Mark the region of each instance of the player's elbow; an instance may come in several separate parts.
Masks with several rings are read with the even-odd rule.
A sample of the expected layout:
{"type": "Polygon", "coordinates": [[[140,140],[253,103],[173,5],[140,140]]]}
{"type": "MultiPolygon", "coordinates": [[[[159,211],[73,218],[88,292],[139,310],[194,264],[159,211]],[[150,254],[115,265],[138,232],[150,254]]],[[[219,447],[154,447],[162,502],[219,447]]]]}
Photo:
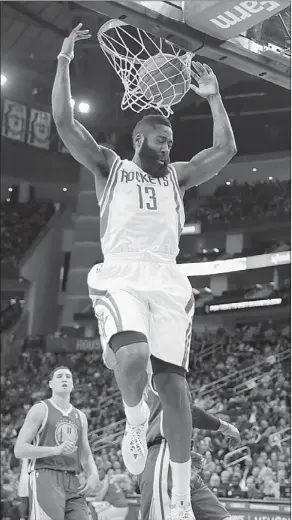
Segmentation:
{"type": "Polygon", "coordinates": [[[52,113],[53,119],[58,131],[63,129],[67,129],[73,126],[74,120],[72,113],[64,111],[60,111],[56,109],[53,108],[52,113]]]}
{"type": "Polygon", "coordinates": [[[237,147],[235,142],[232,142],[228,147],[228,152],[231,158],[232,159],[237,153],[237,147]]]}
{"type": "Polygon", "coordinates": [[[237,149],[236,144],[234,140],[231,141],[225,144],[224,148],[223,146],[224,153],[229,160],[231,160],[237,153],[237,149]]]}
{"type": "Polygon", "coordinates": [[[24,458],[23,454],[23,450],[19,444],[17,443],[16,442],[14,449],[14,454],[17,459],[19,459],[24,458]]]}

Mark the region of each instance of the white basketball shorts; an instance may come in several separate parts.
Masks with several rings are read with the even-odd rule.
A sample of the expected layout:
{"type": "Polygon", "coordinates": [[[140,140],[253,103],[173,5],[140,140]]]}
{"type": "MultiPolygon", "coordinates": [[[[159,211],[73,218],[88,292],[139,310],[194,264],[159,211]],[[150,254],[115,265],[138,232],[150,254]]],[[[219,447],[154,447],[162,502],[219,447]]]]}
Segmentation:
{"type": "Polygon", "coordinates": [[[150,353],[157,358],[184,368],[188,371],[189,354],[192,332],[192,322],[194,310],[194,299],[191,284],[175,263],[160,263],[123,260],[107,260],[102,264],[95,265],[88,274],[88,280],[89,294],[92,300],[94,311],[98,320],[104,360],[107,367],[111,369],[115,368],[115,355],[108,345],[112,336],[123,331],[133,331],[145,334],[148,340],[150,353]]]}

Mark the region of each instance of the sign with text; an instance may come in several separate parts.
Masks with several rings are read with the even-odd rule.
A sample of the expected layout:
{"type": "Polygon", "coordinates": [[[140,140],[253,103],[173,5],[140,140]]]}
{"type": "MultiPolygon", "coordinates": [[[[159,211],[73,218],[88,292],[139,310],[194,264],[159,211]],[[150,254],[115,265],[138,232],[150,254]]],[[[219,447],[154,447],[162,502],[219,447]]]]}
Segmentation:
{"type": "Polygon", "coordinates": [[[191,0],[185,3],[185,20],[188,25],[210,35],[225,41],[238,36],[247,30],[275,15],[290,5],[290,0],[247,0],[243,1],[237,0],[230,0],[204,1],[204,8],[198,12],[197,5],[197,1],[191,0]]]}
{"type": "Polygon", "coordinates": [[[179,267],[186,276],[204,276],[235,272],[243,271],[251,269],[256,269],[268,267],[273,267],[281,265],[289,265],[291,262],[291,251],[283,251],[285,252],[272,253],[247,257],[232,259],[207,262],[179,264],[179,267]]]}
{"type": "Polygon", "coordinates": [[[63,353],[61,352],[70,353],[68,352],[76,353],[81,352],[85,353],[94,352],[98,351],[101,347],[99,339],[84,338],[62,337],[48,336],[46,339],[46,348],[47,352],[58,353],[63,353]]]}
{"type": "MultiPolygon", "coordinates": [[[[251,502],[244,500],[229,499],[227,500],[220,500],[220,501],[230,514],[230,520],[291,520],[290,512],[291,510],[289,503],[275,503],[262,501],[258,502],[251,502]]],[[[129,513],[125,520],[138,520],[139,516],[140,496],[137,496],[128,498],[129,508],[129,513]]],[[[91,517],[96,520],[96,515],[91,517]]]]}

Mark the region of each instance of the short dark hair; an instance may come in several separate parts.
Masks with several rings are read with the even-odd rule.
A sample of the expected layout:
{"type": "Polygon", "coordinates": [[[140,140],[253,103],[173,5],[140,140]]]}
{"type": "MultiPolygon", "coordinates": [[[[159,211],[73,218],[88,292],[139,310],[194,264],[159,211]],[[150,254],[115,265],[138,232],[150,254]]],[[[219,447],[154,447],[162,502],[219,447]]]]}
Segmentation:
{"type": "Polygon", "coordinates": [[[53,379],[55,372],[62,369],[66,369],[66,370],[70,371],[71,375],[73,376],[71,369],[67,366],[64,365],[56,367],[50,374],[49,377],[49,381],[51,381],[53,379]]]}
{"type": "Polygon", "coordinates": [[[158,114],[151,114],[143,117],[136,125],[133,131],[132,135],[133,143],[135,139],[137,135],[137,134],[142,133],[145,135],[148,131],[153,129],[158,125],[169,126],[167,127],[172,128],[172,126],[170,122],[165,116],[158,114]]]}

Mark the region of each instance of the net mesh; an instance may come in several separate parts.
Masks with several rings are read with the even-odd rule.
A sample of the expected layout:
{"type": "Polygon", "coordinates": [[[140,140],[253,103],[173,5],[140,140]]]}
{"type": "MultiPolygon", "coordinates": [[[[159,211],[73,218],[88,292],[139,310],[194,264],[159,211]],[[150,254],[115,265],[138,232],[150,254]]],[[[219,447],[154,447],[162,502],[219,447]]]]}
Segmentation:
{"type": "Polygon", "coordinates": [[[122,110],[131,109],[137,113],[147,109],[154,108],[168,117],[172,112],[171,106],[179,102],[190,88],[190,76],[191,62],[194,54],[183,50],[172,43],[157,36],[150,35],[146,31],[132,26],[120,20],[111,20],[103,25],[98,32],[97,37],[102,50],[124,85],[124,92],[121,104],[122,110]],[[163,69],[167,64],[178,70],[170,77],[165,75],[154,60],[158,54],[160,63],[163,56],[163,69]],[[175,66],[176,58],[180,60],[175,66]],[[147,73],[147,81],[144,80],[147,73]]]}

